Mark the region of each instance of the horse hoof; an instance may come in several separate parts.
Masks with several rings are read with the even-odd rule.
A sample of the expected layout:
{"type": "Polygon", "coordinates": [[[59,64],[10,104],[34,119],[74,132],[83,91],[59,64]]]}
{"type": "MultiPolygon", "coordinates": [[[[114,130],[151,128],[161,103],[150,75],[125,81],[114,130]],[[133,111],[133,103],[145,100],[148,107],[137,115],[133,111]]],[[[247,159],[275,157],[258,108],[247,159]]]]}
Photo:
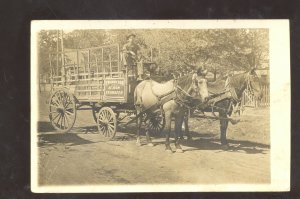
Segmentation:
{"type": "Polygon", "coordinates": [[[170,146],[166,146],[165,150],[167,151],[165,152],[172,153],[173,153],[172,148],[170,146]]]}
{"type": "Polygon", "coordinates": [[[152,143],[148,143],[147,146],[152,147],[155,145],[152,143]]]}
{"type": "Polygon", "coordinates": [[[166,152],[168,153],[172,153],[174,152],[170,149],[166,149],[166,152]]]}
{"type": "Polygon", "coordinates": [[[176,149],[176,153],[182,153],[185,152],[181,149],[176,149]]]}

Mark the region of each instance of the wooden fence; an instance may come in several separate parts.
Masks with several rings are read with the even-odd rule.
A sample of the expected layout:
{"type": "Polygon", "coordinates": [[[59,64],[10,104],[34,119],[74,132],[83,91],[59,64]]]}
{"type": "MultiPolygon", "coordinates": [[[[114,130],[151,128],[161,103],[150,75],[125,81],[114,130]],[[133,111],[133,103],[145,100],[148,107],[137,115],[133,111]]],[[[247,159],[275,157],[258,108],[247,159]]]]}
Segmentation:
{"type": "Polygon", "coordinates": [[[269,107],[270,105],[270,92],[269,85],[264,85],[263,84],[262,89],[263,94],[261,99],[260,100],[256,100],[254,96],[250,94],[250,92],[246,89],[243,94],[242,101],[242,106],[259,107],[269,107]]]}

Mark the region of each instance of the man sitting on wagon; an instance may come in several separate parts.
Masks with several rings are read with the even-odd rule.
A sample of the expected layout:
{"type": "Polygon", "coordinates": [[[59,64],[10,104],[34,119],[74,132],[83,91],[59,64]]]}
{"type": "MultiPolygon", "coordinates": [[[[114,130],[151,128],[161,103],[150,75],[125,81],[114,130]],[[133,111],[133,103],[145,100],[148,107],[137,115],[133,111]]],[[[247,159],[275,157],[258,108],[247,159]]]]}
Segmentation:
{"type": "Polygon", "coordinates": [[[139,65],[141,64],[137,64],[137,60],[138,58],[137,56],[140,49],[140,47],[136,44],[135,39],[136,35],[132,34],[131,34],[127,36],[127,38],[128,42],[124,45],[122,49],[123,65],[124,66],[122,70],[126,72],[126,68],[129,69],[129,67],[133,67],[131,68],[135,71],[135,75],[138,76],[137,81],[142,80],[141,74],[142,73],[138,71],[143,71],[136,67],[143,67],[139,65]]]}

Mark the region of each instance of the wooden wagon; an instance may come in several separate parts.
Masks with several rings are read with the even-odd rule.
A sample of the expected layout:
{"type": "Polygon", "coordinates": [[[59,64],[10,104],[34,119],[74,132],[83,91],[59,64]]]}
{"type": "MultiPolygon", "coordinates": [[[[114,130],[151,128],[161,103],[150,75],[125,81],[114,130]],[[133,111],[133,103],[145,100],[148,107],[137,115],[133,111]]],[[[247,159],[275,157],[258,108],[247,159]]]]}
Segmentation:
{"type": "MultiPolygon", "coordinates": [[[[90,109],[96,123],[101,134],[109,140],[115,137],[118,124],[123,121],[125,117],[130,116],[135,114],[135,109],[133,99],[134,90],[137,84],[135,73],[136,67],[128,68],[122,72],[122,65],[119,44],[109,45],[86,49],[68,50],[61,52],[50,53],[49,56],[51,71],[51,96],[49,100],[49,118],[53,127],[57,130],[64,133],[68,132],[73,126],[75,122],[78,110],[86,109],[90,109]]],[[[154,117],[149,117],[150,128],[155,131],[161,131],[164,126],[163,120],[159,113],[154,117]]],[[[148,65],[152,63],[139,62],[136,64],[148,65]]]]}

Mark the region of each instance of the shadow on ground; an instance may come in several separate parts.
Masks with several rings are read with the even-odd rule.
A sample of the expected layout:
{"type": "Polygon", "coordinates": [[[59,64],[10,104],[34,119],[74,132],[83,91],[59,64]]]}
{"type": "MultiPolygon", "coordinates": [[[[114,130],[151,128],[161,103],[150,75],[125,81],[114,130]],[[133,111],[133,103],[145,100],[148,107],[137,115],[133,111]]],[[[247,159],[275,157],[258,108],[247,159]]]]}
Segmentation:
{"type": "MultiPolygon", "coordinates": [[[[268,145],[249,141],[241,140],[236,140],[228,139],[229,147],[225,147],[221,145],[218,134],[210,133],[199,133],[192,131],[190,133],[194,140],[182,140],[181,143],[184,146],[190,147],[185,151],[206,150],[225,150],[229,152],[244,152],[250,154],[262,153],[263,154],[270,150],[270,146],[268,145]]],[[[71,145],[78,145],[94,143],[92,141],[86,140],[80,137],[78,134],[98,133],[97,126],[93,125],[93,126],[78,127],[74,127],[71,133],[53,133],[49,134],[45,132],[52,132],[56,130],[51,126],[50,122],[39,122],[38,129],[41,134],[39,136],[39,140],[41,140],[39,143],[40,146],[57,144],[58,143],[71,143],[71,145]]],[[[136,139],[136,128],[133,126],[129,126],[125,128],[119,127],[116,136],[113,140],[122,141],[131,141],[136,139]]],[[[166,142],[164,140],[165,136],[164,132],[157,134],[152,134],[154,144],[157,145],[163,144],[166,142]],[[155,140],[159,139],[159,141],[155,140]]],[[[170,136],[174,138],[174,134],[173,130],[170,136]]],[[[141,135],[145,135],[145,131],[142,130],[141,135]]]]}
{"type": "MultiPolygon", "coordinates": [[[[73,127],[70,131],[73,133],[98,133],[98,130],[96,125],[91,125],[93,126],[76,127],[73,127]]],[[[59,132],[55,129],[54,129],[50,122],[43,121],[39,121],[38,124],[38,132],[40,133],[55,132],[59,132]]]]}
{"type": "Polygon", "coordinates": [[[59,143],[60,144],[64,144],[69,143],[69,146],[79,145],[88,144],[94,143],[94,142],[87,140],[84,139],[79,136],[77,135],[79,134],[67,133],[63,134],[59,133],[54,133],[56,134],[41,134],[38,136],[39,142],[39,147],[54,145],[59,143]]]}
{"type": "Polygon", "coordinates": [[[55,130],[51,124],[50,122],[43,121],[39,121],[38,124],[38,132],[42,133],[45,132],[50,132],[55,130]]]}
{"type": "Polygon", "coordinates": [[[97,126],[88,126],[81,128],[75,128],[77,127],[72,128],[71,132],[67,133],[61,133],[54,129],[51,124],[52,123],[48,122],[40,121],[42,122],[38,122],[38,130],[39,134],[38,135],[38,144],[40,147],[58,144],[62,144],[67,143],[71,145],[69,146],[76,145],[80,145],[94,143],[92,141],[84,139],[78,135],[81,134],[94,133],[98,133],[97,126]]]}
{"type": "Polygon", "coordinates": [[[249,154],[253,154],[260,153],[265,154],[270,148],[270,146],[268,145],[254,142],[242,140],[237,140],[227,139],[227,140],[229,144],[228,146],[222,146],[220,143],[220,139],[215,137],[217,136],[213,134],[198,134],[194,132],[192,132],[193,138],[193,140],[183,140],[181,145],[190,147],[190,149],[185,150],[187,151],[200,150],[225,150],[229,152],[244,152],[249,154]]]}
{"type": "MultiPolygon", "coordinates": [[[[259,153],[264,154],[268,151],[269,151],[270,147],[269,145],[253,142],[250,141],[238,140],[227,139],[229,144],[228,146],[222,146],[219,139],[217,134],[209,133],[204,133],[200,134],[195,132],[190,132],[193,138],[192,140],[187,140],[185,137],[185,139],[181,141],[181,145],[189,148],[184,151],[208,150],[215,150],[219,151],[222,150],[230,152],[242,152],[250,154],[255,154],[259,153]]],[[[163,144],[166,142],[159,140],[161,141],[155,141],[155,138],[159,138],[158,137],[162,138],[164,136],[159,136],[152,139],[154,140],[154,144],[157,145],[163,144]]],[[[172,138],[172,142],[174,142],[173,140],[172,138]]]]}

